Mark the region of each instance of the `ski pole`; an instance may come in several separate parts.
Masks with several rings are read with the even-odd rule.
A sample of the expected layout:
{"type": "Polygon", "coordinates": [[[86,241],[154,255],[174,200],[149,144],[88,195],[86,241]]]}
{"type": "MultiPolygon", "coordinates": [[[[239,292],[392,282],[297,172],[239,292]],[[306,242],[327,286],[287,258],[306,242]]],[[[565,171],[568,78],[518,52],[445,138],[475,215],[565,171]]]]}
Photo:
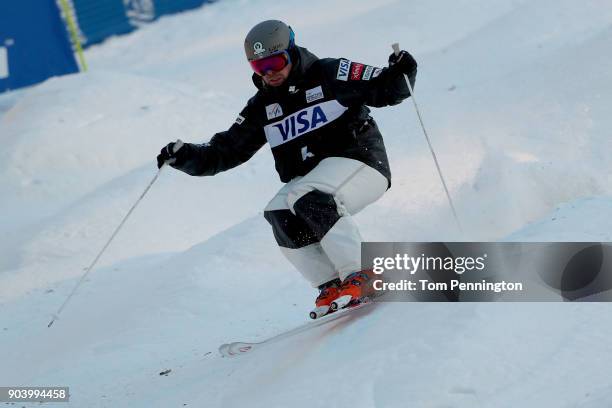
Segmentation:
{"type": "MultiPolygon", "coordinates": [[[[450,194],[448,189],[435,153],[422,119],[414,93],[413,89],[406,74],[403,74],[405,81],[410,93],[412,101],[425,137],[439,175],[442,184],[445,192],[452,212],[460,232],[464,233],[456,211],[450,194]]],[[[398,55],[400,51],[399,43],[395,43],[391,45],[395,55],[398,55]]]]}
{"type": "MultiPolygon", "coordinates": [[[[81,277],[73,289],[53,316],[52,320],[48,323],[49,329],[56,320],[59,319],[59,316],[72,297],[76,292],[98,261],[125,223],[134,210],[158,178],[161,172],[167,164],[170,164],[177,159],[170,159],[163,164],[149,183],[143,192],[124,217],[111,236],[92,262],[86,269],[85,273],[81,277]]],[[[179,138],[173,147],[173,152],[177,152],[183,145],[183,143],[179,138]]]]}

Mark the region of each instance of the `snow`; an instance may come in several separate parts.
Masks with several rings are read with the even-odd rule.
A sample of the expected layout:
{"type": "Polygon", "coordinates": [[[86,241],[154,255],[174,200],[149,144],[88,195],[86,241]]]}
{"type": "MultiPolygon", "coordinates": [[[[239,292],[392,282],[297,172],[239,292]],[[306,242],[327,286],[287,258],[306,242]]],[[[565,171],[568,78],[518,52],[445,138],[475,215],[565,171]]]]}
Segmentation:
{"type": "Polygon", "coordinates": [[[225,0],[189,13],[166,17],[127,36],[113,38],[86,51],[89,73],[55,78],[26,90],[0,95],[0,214],[0,385],[70,385],[72,407],[309,407],[562,407],[597,408],[612,405],[609,364],[612,353],[612,318],[605,304],[536,303],[472,304],[384,303],[362,318],[313,330],[238,359],[221,359],[215,350],[221,343],[238,340],[258,341],[304,322],[316,294],[281,256],[261,212],[280,185],[267,147],[244,165],[212,178],[196,178],[166,169],[51,329],[46,324],[155,173],[154,155],[170,140],[201,142],[229,126],[254,90],[242,48],[243,36],[254,23],[274,16],[292,24],[299,42],[320,56],[339,56],[383,66],[394,42],[411,51],[420,63],[415,93],[466,232],[458,233],[410,101],[374,112],[389,152],[394,186],[382,199],[356,216],[367,241],[487,240],[514,241],[612,241],[611,103],[612,85],[612,9],[606,0],[544,0],[322,1],[225,0]]]}

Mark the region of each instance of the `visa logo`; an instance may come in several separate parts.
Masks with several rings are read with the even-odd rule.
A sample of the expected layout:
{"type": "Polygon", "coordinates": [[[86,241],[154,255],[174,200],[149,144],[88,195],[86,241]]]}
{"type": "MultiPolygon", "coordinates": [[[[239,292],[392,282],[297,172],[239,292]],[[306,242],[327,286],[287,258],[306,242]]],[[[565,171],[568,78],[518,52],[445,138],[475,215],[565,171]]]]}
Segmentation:
{"type": "Polygon", "coordinates": [[[351,63],[352,62],[346,59],[340,59],[339,67],[337,73],[337,78],[338,80],[347,81],[348,79],[349,70],[351,63]]]}
{"type": "Polygon", "coordinates": [[[315,106],[312,111],[312,113],[306,110],[300,112],[296,115],[289,116],[280,124],[272,125],[278,129],[282,137],[283,141],[285,141],[290,137],[292,138],[305,132],[310,129],[316,128],[318,123],[325,123],[328,121],[321,107],[315,106]],[[296,121],[298,126],[296,128],[296,121]]]}
{"type": "Polygon", "coordinates": [[[300,137],[314,130],[316,130],[339,118],[347,109],[335,100],[331,100],[303,109],[288,116],[283,120],[265,126],[264,129],[269,144],[273,148],[300,137]]]}

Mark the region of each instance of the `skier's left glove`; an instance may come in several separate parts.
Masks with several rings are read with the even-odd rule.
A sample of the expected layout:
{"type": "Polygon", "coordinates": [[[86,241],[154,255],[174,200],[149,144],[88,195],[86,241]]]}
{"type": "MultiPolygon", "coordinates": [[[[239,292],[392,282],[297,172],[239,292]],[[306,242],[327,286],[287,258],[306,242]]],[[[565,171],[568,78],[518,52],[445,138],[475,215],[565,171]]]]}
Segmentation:
{"type": "Polygon", "coordinates": [[[397,70],[405,74],[410,75],[416,70],[417,66],[417,62],[410,53],[402,49],[398,54],[392,53],[389,57],[388,61],[390,69],[397,70]]]}
{"type": "Polygon", "coordinates": [[[157,165],[160,169],[165,163],[175,166],[179,165],[179,166],[187,160],[187,150],[184,145],[180,140],[176,142],[172,142],[167,145],[161,149],[160,153],[157,157],[157,165]]]}

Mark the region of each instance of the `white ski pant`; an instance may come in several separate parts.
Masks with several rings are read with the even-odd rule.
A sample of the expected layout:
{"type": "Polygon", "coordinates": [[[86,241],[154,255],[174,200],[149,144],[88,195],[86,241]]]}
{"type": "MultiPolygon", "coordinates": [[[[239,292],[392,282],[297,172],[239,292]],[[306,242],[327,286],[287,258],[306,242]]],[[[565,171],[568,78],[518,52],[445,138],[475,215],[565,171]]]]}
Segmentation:
{"type": "Polygon", "coordinates": [[[352,216],[381,197],[388,188],[388,181],[380,172],[357,160],[337,157],[323,159],[316,167],[303,177],[297,177],[282,187],[265,208],[264,215],[271,225],[276,239],[284,255],[315,288],[335,278],[343,279],[351,273],[361,269],[361,235],[352,216]]]}

